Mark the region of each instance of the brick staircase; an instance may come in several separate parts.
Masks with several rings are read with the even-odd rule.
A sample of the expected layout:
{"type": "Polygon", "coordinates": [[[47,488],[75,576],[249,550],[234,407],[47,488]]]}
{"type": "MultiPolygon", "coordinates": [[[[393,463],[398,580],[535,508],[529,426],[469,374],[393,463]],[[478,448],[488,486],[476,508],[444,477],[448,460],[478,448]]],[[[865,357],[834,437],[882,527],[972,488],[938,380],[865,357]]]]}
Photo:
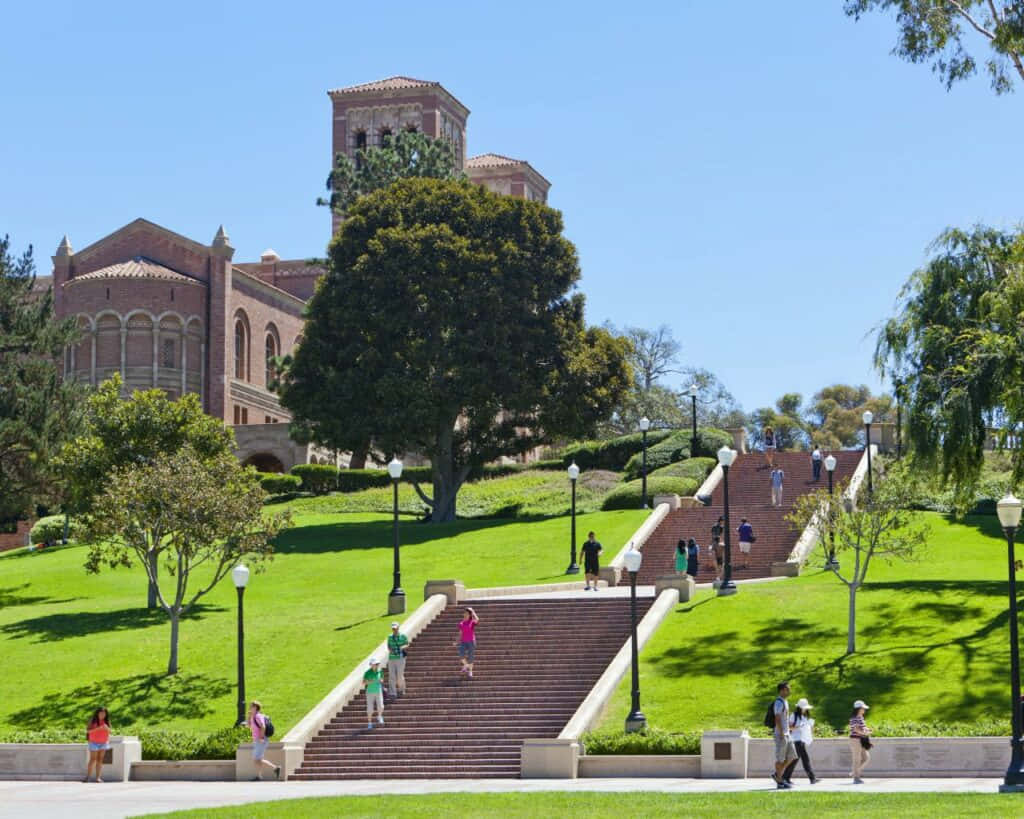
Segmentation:
{"type": "MultiPolygon", "coordinates": [[[[367,731],[364,694],[360,694],[306,745],[303,763],[290,778],[302,780],[400,778],[519,778],[520,750],[524,738],[556,738],[630,634],[629,598],[603,597],[599,591],[584,599],[471,601],[481,621],[477,629],[477,649],[473,680],[460,673],[454,642],[464,607],[451,605],[410,644],[406,669],[407,695],[385,706],[385,725],[367,731]]],[[[647,612],[654,599],[638,599],[638,618],[647,612]]]]}
{"type": "MultiPolygon", "coordinates": [[[[775,461],[785,472],[783,505],[777,509],[771,506],[769,471],[763,453],[740,454],[729,471],[730,520],[733,579],[746,579],[771,576],[772,563],[786,560],[800,535],[784,517],[792,511],[794,498],[827,485],[827,474],[823,465],[820,482],[813,482],[810,455],[802,452],[781,452],[775,454],[775,461]],[[756,540],[747,559],[739,552],[737,530],[742,517],[747,517],[753,527],[756,540]]],[[[720,481],[713,493],[710,506],[677,510],[670,513],[650,537],[642,549],[644,557],[637,583],[653,584],[657,578],[675,573],[675,548],[678,540],[694,537],[701,548],[698,582],[710,582],[717,572],[713,556],[708,550],[711,528],[723,512],[724,487],[720,481]]],[[[836,487],[850,478],[862,456],[862,451],[841,451],[832,453],[838,459],[833,478],[836,487]]],[[[619,585],[629,584],[629,575],[624,572],[619,585]]]]}

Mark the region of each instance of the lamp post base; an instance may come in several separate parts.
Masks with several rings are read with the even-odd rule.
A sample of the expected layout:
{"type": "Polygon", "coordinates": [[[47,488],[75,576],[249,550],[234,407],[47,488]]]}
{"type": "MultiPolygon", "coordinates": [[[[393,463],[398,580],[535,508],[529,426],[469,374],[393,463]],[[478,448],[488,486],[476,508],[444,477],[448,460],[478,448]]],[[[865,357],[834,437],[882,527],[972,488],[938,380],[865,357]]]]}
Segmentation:
{"type": "Polygon", "coordinates": [[[645,715],[642,712],[638,711],[629,714],[626,719],[625,724],[625,733],[637,733],[644,732],[647,727],[647,723],[645,715]]]}
{"type": "Polygon", "coordinates": [[[736,594],[738,592],[738,588],[733,581],[729,581],[728,583],[724,583],[718,588],[717,592],[718,596],[727,596],[736,594]]]}
{"type": "Polygon", "coordinates": [[[999,787],[999,793],[1024,793],[1024,784],[1001,784],[999,787]]]}
{"type": "Polygon", "coordinates": [[[406,609],[406,596],[404,591],[391,592],[388,597],[388,615],[405,613],[406,609]]]}
{"type": "Polygon", "coordinates": [[[574,574],[580,574],[580,569],[577,563],[572,563],[566,570],[565,574],[569,575],[574,574]]]}

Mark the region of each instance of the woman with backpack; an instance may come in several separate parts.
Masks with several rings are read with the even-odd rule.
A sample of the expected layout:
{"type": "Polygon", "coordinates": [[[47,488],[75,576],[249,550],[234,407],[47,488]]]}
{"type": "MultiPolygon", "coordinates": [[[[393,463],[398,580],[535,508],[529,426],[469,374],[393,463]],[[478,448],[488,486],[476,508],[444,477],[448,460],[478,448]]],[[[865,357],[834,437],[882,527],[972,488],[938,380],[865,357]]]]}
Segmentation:
{"type": "Polygon", "coordinates": [[[268,717],[263,714],[261,703],[254,699],[250,706],[248,721],[253,743],[252,758],[257,767],[257,772],[252,781],[261,781],[264,766],[268,767],[273,770],[276,779],[280,779],[280,767],[265,758],[266,751],[269,744],[269,737],[273,732],[273,726],[268,717]]]}
{"type": "Polygon", "coordinates": [[[812,769],[809,758],[808,749],[813,741],[813,729],[815,721],[810,715],[811,706],[806,698],[801,698],[797,703],[790,720],[792,734],[796,751],[811,784],[816,784],[818,780],[812,769]]]}
{"type": "Polygon", "coordinates": [[[849,741],[852,759],[852,769],[853,784],[864,784],[861,776],[863,769],[868,763],[870,759],[869,749],[873,746],[870,740],[871,731],[864,718],[866,710],[870,707],[862,700],[856,700],[853,706],[853,710],[849,723],[849,741]]]}

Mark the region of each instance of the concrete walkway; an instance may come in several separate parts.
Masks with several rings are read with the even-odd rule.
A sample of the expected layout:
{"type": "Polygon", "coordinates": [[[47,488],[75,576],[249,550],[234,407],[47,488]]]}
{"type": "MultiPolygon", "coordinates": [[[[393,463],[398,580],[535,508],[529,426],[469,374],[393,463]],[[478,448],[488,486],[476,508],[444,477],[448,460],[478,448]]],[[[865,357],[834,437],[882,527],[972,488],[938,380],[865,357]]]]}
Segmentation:
{"type": "MultiPolygon", "coordinates": [[[[0,817],[100,819],[283,799],[308,797],[469,792],[537,792],[546,791],[631,793],[638,791],[677,793],[758,791],[776,793],[767,780],[648,779],[594,779],[566,780],[382,780],[362,781],[237,783],[141,782],[94,784],[54,782],[0,781],[0,817]]],[[[852,786],[850,779],[824,779],[817,786],[798,785],[794,790],[872,793],[915,792],[952,793],[996,793],[1001,778],[868,779],[863,786],[852,786]]]]}

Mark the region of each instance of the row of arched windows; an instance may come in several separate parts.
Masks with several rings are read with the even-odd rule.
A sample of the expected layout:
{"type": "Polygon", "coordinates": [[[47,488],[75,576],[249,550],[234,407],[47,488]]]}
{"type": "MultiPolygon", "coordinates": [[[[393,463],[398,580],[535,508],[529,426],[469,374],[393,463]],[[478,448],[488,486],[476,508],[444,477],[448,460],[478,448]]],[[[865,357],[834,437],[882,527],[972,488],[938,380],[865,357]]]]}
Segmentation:
{"type": "MultiPolygon", "coordinates": [[[[247,317],[243,311],[239,310],[236,314],[234,334],[234,377],[241,380],[251,381],[251,362],[250,357],[251,333],[247,317]]],[[[264,353],[265,377],[264,384],[268,386],[273,381],[275,376],[274,359],[281,354],[281,347],[279,334],[274,324],[270,323],[266,328],[264,338],[264,353]]]]}

